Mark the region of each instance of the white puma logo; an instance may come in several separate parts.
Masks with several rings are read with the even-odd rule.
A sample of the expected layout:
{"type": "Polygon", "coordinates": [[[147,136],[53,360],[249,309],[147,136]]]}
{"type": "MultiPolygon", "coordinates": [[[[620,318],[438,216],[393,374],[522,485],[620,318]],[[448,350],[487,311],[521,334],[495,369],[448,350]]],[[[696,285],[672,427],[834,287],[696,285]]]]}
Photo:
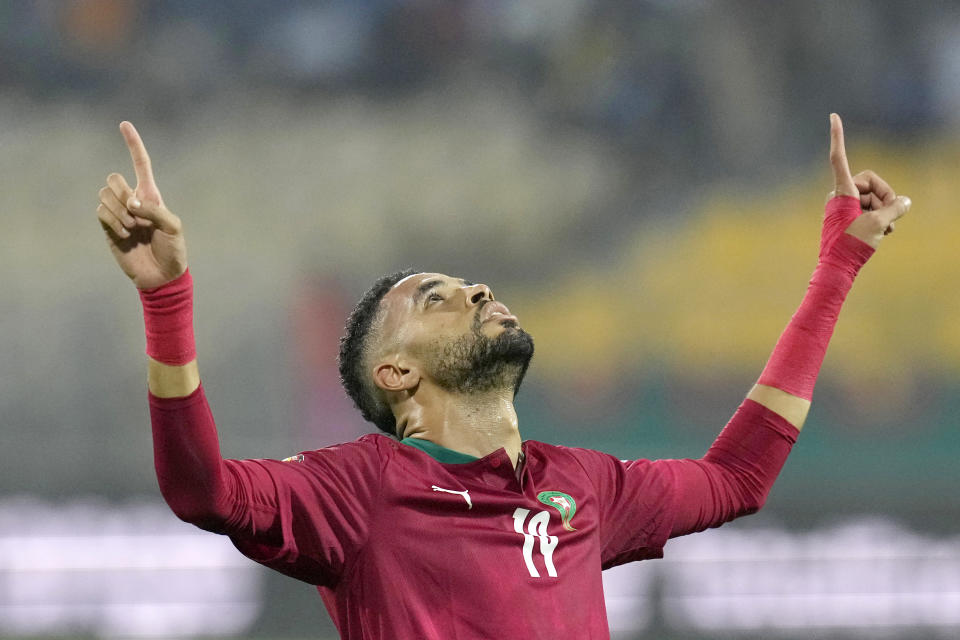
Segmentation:
{"type": "Polygon", "coordinates": [[[454,494],[462,496],[468,505],[468,509],[472,509],[472,502],[468,490],[458,491],[441,488],[433,484],[432,487],[433,491],[436,491],[454,494]]]}

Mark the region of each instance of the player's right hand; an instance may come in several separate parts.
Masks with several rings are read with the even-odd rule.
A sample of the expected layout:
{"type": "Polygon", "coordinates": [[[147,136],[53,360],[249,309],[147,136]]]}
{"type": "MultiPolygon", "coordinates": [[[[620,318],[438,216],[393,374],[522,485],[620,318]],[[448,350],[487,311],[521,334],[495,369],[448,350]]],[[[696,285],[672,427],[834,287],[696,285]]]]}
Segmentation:
{"type": "Polygon", "coordinates": [[[141,289],[155,288],[182,275],[187,270],[187,255],[181,220],[166,208],[153,176],[150,159],[138,132],[130,122],[125,121],[120,124],[120,130],[125,140],[133,162],[137,183],[132,189],[120,173],[111,173],[107,178],[105,187],[100,190],[97,216],[106,234],[108,245],[116,261],[126,275],[141,289]]]}

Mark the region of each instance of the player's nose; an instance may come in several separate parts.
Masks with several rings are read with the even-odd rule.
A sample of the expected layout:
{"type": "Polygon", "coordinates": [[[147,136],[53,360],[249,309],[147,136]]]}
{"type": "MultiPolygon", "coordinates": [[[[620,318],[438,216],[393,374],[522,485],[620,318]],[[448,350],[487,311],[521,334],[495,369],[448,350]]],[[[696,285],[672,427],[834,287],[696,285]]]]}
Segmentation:
{"type": "Polygon", "coordinates": [[[465,298],[467,306],[475,306],[480,304],[485,300],[493,300],[494,298],[491,290],[486,284],[476,284],[465,287],[465,298]]]}

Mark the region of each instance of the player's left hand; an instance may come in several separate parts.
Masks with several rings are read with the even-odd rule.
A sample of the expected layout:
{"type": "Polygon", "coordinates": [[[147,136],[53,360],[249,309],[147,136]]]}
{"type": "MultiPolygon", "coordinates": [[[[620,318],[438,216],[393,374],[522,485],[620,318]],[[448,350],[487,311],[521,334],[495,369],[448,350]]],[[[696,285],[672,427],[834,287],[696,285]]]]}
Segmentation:
{"type": "Polygon", "coordinates": [[[842,123],[838,114],[830,114],[831,130],[830,160],[835,180],[835,187],[828,197],[847,196],[859,198],[863,214],[858,216],[845,228],[845,232],[861,240],[876,249],[884,236],[893,232],[895,228],[895,221],[907,213],[911,205],[910,197],[898,196],[886,181],[871,170],[862,171],[855,176],[851,175],[846,155],[842,123]]]}

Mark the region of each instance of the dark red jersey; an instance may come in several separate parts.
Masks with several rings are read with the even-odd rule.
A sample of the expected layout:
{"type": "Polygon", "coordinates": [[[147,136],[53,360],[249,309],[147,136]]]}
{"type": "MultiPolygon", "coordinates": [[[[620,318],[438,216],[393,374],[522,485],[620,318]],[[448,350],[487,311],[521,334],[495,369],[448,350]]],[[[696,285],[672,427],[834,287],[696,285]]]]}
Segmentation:
{"type": "Polygon", "coordinates": [[[527,441],[523,444],[524,462],[517,475],[503,448],[475,462],[443,463],[420,449],[380,435],[368,435],[355,442],[295,456],[292,461],[247,461],[241,464],[258,486],[283,487],[275,505],[283,525],[283,544],[272,548],[233,534],[234,544],[250,557],[274,569],[316,585],[343,638],[555,638],[557,633],[576,638],[608,638],[600,569],[631,560],[660,556],[671,529],[669,482],[663,470],[648,461],[624,463],[606,454],[527,441]]]}
{"type": "Polygon", "coordinates": [[[344,639],[382,639],[579,638],[609,638],[600,570],[625,562],[661,556],[667,538],[712,526],[759,509],[791,446],[797,431],[776,414],[747,400],[702,460],[621,461],[602,452],[524,441],[523,459],[516,472],[503,448],[477,460],[424,441],[399,442],[382,435],[367,435],[354,442],[300,454],[287,460],[220,460],[214,424],[201,389],[185,399],[151,399],[158,476],[164,496],[179,517],[228,536],[245,555],[278,571],[316,586],[344,639]]]}

